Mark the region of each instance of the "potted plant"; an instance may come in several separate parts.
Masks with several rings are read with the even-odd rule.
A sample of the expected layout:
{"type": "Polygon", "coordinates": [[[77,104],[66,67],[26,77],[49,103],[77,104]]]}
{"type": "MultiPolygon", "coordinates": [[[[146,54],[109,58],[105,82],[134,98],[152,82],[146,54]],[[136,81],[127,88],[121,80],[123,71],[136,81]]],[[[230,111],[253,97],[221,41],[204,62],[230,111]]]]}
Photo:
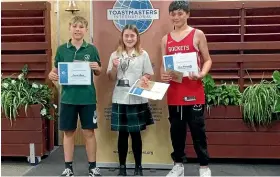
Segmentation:
{"type": "Polygon", "coordinates": [[[204,76],[203,82],[205,90],[207,113],[207,117],[216,118],[240,118],[242,117],[240,105],[241,105],[241,101],[242,95],[239,89],[239,86],[234,84],[230,84],[224,83],[220,85],[216,85],[211,75],[208,74],[205,78],[204,76]]]}
{"type": "MultiPolygon", "coordinates": [[[[261,83],[249,86],[243,93],[238,92],[238,86],[222,84],[223,85],[216,85],[210,75],[205,78],[204,83],[208,108],[208,115],[206,119],[206,130],[209,154],[211,158],[229,158],[274,159],[280,159],[279,149],[280,145],[279,137],[280,129],[280,121],[276,121],[272,114],[279,113],[279,84],[280,72],[274,72],[273,77],[274,82],[262,81],[261,83]],[[231,107],[234,107],[238,109],[228,109],[231,107]],[[232,110],[231,112],[227,110],[232,110]]],[[[196,157],[194,149],[190,144],[192,143],[191,136],[187,132],[187,146],[185,150],[189,158],[196,157]]]]}
{"type": "Polygon", "coordinates": [[[258,84],[255,84],[247,87],[244,91],[243,94],[243,115],[244,121],[253,127],[258,126],[266,126],[271,124],[273,120],[273,116],[272,115],[274,111],[274,107],[278,96],[277,92],[277,88],[275,84],[274,83],[263,80],[258,84]]]}
{"type": "Polygon", "coordinates": [[[277,87],[278,92],[278,96],[274,105],[274,113],[278,115],[280,114],[280,72],[278,71],[274,71],[272,76],[273,80],[277,87]]]}
{"type": "Polygon", "coordinates": [[[1,99],[2,117],[1,122],[2,144],[2,156],[27,156],[33,163],[39,162],[42,156],[48,153],[47,141],[48,141],[48,131],[47,120],[54,120],[57,116],[57,106],[52,103],[53,97],[52,91],[48,85],[32,82],[27,79],[28,69],[27,64],[22,68],[22,73],[16,78],[11,77],[1,78],[1,99]]]}
{"type": "Polygon", "coordinates": [[[273,81],[262,80],[259,84],[256,84],[249,86],[244,90],[242,98],[243,102],[243,115],[244,121],[252,127],[254,128],[259,127],[270,126],[275,119],[276,121],[278,117],[277,113],[279,113],[280,111],[280,100],[279,87],[280,75],[278,71],[273,72],[273,81]]]}

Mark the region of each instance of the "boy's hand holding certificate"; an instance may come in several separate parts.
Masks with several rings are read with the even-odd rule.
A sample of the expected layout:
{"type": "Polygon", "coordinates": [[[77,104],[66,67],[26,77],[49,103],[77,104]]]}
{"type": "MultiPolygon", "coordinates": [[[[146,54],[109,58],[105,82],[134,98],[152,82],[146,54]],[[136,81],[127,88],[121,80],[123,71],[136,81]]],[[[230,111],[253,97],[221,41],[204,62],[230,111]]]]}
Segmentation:
{"type": "Polygon", "coordinates": [[[141,80],[137,80],[132,86],[129,91],[129,94],[132,95],[138,96],[154,100],[162,100],[169,86],[169,84],[163,83],[158,82],[148,81],[148,83],[142,83],[141,80]]]}
{"type": "Polygon", "coordinates": [[[166,70],[168,74],[172,77],[172,81],[180,83],[182,83],[183,75],[183,73],[175,70],[168,69],[166,70]]]}
{"type": "Polygon", "coordinates": [[[186,77],[190,75],[190,73],[198,74],[199,68],[198,69],[197,58],[197,53],[195,52],[191,52],[193,53],[182,53],[171,55],[167,55],[163,56],[163,60],[164,66],[165,71],[169,73],[171,72],[172,79],[173,81],[181,83],[182,81],[182,77],[186,77]]]}
{"type": "Polygon", "coordinates": [[[89,62],[59,62],[58,65],[59,85],[91,85],[91,70],[89,64],[89,62]]]}

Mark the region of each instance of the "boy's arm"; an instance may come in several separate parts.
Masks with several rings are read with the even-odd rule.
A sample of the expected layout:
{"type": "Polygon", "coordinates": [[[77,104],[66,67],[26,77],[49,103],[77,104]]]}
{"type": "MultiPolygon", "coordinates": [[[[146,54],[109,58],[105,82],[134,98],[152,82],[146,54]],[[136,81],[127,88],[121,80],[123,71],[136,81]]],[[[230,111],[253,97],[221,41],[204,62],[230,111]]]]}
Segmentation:
{"type": "Polygon", "coordinates": [[[166,49],[167,35],[166,35],[162,38],[161,45],[161,51],[162,55],[161,60],[161,70],[160,68],[161,79],[163,82],[167,82],[171,81],[172,77],[165,71],[164,66],[163,60],[163,56],[166,55],[166,49]]]}
{"type": "Polygon", "coordinates": [[[201,30],[197,30],[198,44],[198,48],[201,54],[204,61],[204,63],[202,69],[200,73],[200,78],[202,78],[207,75],[209,71],[211,68],[212,64],[212,60],[210,56],[208,47],[207,42],[205,35],[201,30]]]}
{"type": "Polygon", "coordinates": [[[52,68],[51,72],[53,72],[57,74],[58,74],[58,70],[55,66],[54,68],[52,68]]]}
{"type": "Polygon", "coordinates": [[[101,73],[102,68],[99,64],[100,69],[98,70],[94,70],[94,75],[99,76],[101,73]]]}
{"type": "Polygon", "coordinates": [[[166,49],[167,35],[166,35],[162,38],[161,45],[161,52],[162,54],[160,62],[161,60],[161,67],[160,72],[161,70],[161,74],[165,72],[164,67],[163,60],[163,56],[166,55],[166,49]]]}
{"type": "Polygon", "coordinates": [[[57,70],[58,66],[58,64],[61,60],[59,49],[60,51],[60,49],[58,46],[54,60],[54,67],[51,71],[51,72],[55,72],[57,75],[58,72],[58,68],[57,70]]]}
{"type": "Polygon", "coordinates": [[[148,53],[145,51],[144,55],[145,55],[144,65],[143,68],[144,66],[143,71],[143,76],[144,76],[148,79],[150,80],[152,76],[153,75],[154,75],[153,67],[148,53]]]}
{"type": "Polygon", "coordinates": [[[49,79],[53,81],[57,81],[58,77],[58,68],[57,70],[58,66],[58,62],[60,62],[60,58],[59,49],[58,47],[57,49],[54,61],[54,66],[48,75],[49,79]]]}
{"type": "Polygon", "coordinates": [[[99,67],[99,69],[93,71],[94,73],[94,75],[99,76],[101,74],[102,68],[100,59],[99,54],[99,53],[96,47],[94,47],[94,53],[95,55],[94,62],[97,62],[99,67]]]}

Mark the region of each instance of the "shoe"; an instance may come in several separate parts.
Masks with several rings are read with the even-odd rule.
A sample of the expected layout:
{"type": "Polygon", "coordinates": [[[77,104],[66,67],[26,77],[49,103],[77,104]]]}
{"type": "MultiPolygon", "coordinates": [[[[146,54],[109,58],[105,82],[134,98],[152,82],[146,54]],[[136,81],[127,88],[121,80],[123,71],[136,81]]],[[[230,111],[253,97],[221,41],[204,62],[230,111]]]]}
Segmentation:
{"type": "Polygon", "coordinates": [[[210,168],[201,168],[199,169],[200,177],[211,177],[211,172],[210,168]]]}
{"type": "Polygon", "coordinates": [[[176,175],[176,177],[180,176],[184,176],[184,165],[180,163],[181,164],[175,164],[172,169],[167,175],[167,177],[175,177],[176,175]]]}
{"type": "Polygon", "coordinates": [[[94,168],[89,170],[89,177],[101,176],[100,169],[97,167],[94,168]]]}
{"type": "Polygon", "coordinates": [[[143,174],[142,167],[140,166],[138,167],[136,167],[134,172],[134,176],[143,176],[143,174]]]}
{"type": "Polygon", "coordinates": [[[121,165],[119,168],[119,174],[116,176],[127,176],[126,170],[126,166],[125,165],[121,165]]]}
{"type": "Polygon", "coordinates": [[[61,176],[74,176],[74,175],[73,171],[69,168],[67,168],[62,172],[61,176]]]}

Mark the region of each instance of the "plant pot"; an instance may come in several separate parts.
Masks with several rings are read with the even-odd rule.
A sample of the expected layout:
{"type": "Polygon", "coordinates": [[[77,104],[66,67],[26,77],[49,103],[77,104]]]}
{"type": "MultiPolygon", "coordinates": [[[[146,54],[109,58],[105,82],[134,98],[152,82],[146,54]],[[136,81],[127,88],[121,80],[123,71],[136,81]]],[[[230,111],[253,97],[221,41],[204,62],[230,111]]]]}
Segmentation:
{"type": "Polygon", "coordinates": [[[272,115],[272,119],[275,120],[280,120],[280,113],[273,113],[272,115]]]}
{"type": "Polygon", "coordinates": [[[206,114],[206,118],[217,119],[231,118],[242,119],[242,114],[241,107],[239,106],[213,106],[215,107],[211,107],[205,114],[206,114]]]}
{"type": "Polygon", "coordinates": [[[31,164],[35,164],[40,162],[42,156],[48,153],[47,140],[47,120],[41,118],[40,111],[42,105],[30,105],[27,110],[27,114],[26,116],[24,108],[20,108],[18,117],[11,124],[10,120],[2,116],[1,122],[2,144],[1,142],[2,152],[2,156],[26,156],[31,164]]]}

